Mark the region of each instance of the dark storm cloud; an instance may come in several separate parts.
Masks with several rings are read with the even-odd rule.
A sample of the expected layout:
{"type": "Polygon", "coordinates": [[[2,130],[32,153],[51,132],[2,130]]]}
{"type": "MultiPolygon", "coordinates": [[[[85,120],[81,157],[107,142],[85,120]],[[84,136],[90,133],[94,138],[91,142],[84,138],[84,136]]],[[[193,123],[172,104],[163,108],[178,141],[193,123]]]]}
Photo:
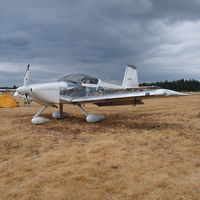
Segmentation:
{"type": "Polygon", "coordinates": [[[118,80],[123,77],[124,69],[124,65],[127,63],[135,64],[138,68],[140,80],[145,81],[193,77],[200,78],[198,52],[200,49],[199,33],[200,29],[200,3],[196,0],[170,0],[166,1],[154,0],[104,0],[100,1],[94,0],[37,0],[33,1],[21,0],[18,1],[12,0],[1,2],[0,9],[0,73],[0,81],[5,77],[14,79],[8,82],[20,84],[22,81],[19,71],[22,75],[26,64],[30,63],[32,66],[32,81],[34,82],[47,80],[47,76],[51,80],[66,73],[79,72],[92,74],[110,80],[118,80]],[[16,76],[8,75],[10,73],[16,73],[16,76]],[[40,75],[36,72],[40,70],[40,75]]]}
{"type": "Polygon", "coordinates": [[[174,0],[165,1],[155,0],[151,0],[154,6],[154,11],[157,11],[152,13],[154,13],[153,16],[167,18],[172,20],[172,21],[176,20],[177,21],[191,20],[195,20],[199,21],[200,13],[199,14],[200,5],[200,1],[198,0],[190,0],[192,1],[184,0],[174,0]]]}

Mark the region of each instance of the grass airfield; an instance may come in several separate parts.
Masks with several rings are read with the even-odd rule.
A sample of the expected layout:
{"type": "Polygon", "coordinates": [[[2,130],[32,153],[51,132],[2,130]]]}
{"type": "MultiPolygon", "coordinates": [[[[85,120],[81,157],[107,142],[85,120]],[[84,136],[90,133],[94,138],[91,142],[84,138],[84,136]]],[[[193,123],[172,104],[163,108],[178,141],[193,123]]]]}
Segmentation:
{"type": "Polygon", "coordinates": [[[24,106],[8,109],[0,108],[0,200],[52,200],[56,199],[63,200],[147,200],[200,200],[200,96],[186,97],[146,100],[144,105],[135,106],[99,107],[92,105],[86,105],[86,109],[91,113],[105,114],[106,118],[102,122],[91,124],[86,122],[84,117],[77,108],[71,105],[65,105],[64,110],[72,114],[69,118],[62,120],[52,119],[50,114],[57,109],[53,108],[47,109],[42,116],[51,118],[46,124],[36,125],[31,124],[31,120],[34,114],[39,110],[40,106],[33,103],[31,107],[24,106]]]}

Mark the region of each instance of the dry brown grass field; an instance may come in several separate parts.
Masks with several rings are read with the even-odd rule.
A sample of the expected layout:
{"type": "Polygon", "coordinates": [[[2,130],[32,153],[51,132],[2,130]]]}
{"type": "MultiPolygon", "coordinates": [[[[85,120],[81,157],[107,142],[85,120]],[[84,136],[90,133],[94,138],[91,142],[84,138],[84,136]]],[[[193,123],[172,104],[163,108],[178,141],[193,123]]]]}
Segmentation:
{"type": "Polygon", "coordinates": [[[7,200],[96,200],[200,200],[200,96],[185,97],[150,100],[146,100],[144,105],[136,106],[125,106],[100,108],[92,105],[85,105],[89,112],[105,114],[106,118],[101,122],[93,124],[86,123],[83,115],[73,105],[65,105],[64,110],[72,114],[69,118],[62,120],[52,119],[50,114],[56,109],[50,108],[44,112],[44,116],[51,118],[48,123],[41,125],[34,125],[30,122],[34,114],[39,110],[39,106],[33,103],[31,107],[20,107],[8,109],[0,108],[0,200],[7,200]]]}

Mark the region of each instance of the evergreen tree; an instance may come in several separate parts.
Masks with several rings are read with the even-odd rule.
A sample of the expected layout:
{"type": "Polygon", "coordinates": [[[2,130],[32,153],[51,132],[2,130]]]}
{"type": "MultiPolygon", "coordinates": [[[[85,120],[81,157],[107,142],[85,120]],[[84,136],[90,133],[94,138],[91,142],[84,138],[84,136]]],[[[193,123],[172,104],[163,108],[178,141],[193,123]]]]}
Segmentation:
{"type": "Polygon", "coordinates": [[[156,86],[161,88],[173,90],[178,91],[200,91],[200,81],[199,81],[192,79],[188,80],[181,79],[177,80],[171,81],[166,81],[147,83],[142,83],[139,85],[146,86],[156,86]]]}

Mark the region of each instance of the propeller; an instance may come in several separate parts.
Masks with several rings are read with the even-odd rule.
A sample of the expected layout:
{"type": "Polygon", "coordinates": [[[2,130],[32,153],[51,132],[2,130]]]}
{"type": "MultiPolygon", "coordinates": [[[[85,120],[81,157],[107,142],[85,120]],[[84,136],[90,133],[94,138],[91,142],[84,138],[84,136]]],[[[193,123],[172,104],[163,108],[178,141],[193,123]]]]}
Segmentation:
{"type": "Polygon", "coordinates": [[[25,95],[26,102],[27,100],[28,102],[28,98],[29,86],[28,88],[29,84],[29,71],[30,65],[28,65],[27,68],[24,78],[24,82],[23,86],[22,86],[18,88],[17,88],[16,92],[21,95],[25,95]]]}
{"type": "Polygon", "coordinates": [[[28,99],[28,95],[29,94],[25,93],[25,97],[27,104],[29,100],[28,99]]]}
{"type": "MultiPolygon", "coordinates": [[[[29,71],[30,65],[28,64],[26,72],[24,79],[24,85],[27,89],[28,88],[29,82],[29,71]]],[[[26,102],[30,101],[28,99],[28,92],[27,91],[25,92],[25,96],[26,102]]]]}
{"type": "Polygon", "coordinates": [[[17,91],[14,93],[14,97],[18,97],[19,95],[17,91]]]}
{"type": "Polygon", "coordinates": [[[29,84],[29,71],[30,65],[28,64],[27,68],[24,79],[24,85],[26,88],[29,84]]]}

